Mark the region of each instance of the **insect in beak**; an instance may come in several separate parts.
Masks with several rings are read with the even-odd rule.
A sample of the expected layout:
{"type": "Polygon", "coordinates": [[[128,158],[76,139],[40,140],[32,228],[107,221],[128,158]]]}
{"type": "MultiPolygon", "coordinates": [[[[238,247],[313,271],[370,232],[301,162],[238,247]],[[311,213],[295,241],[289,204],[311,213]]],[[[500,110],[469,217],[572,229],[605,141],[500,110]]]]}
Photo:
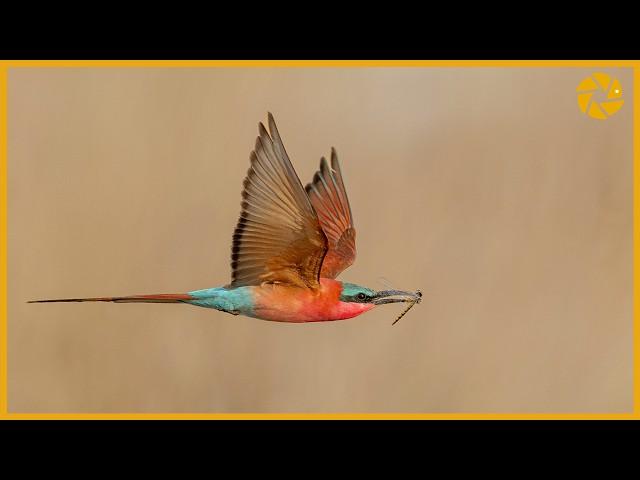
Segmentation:
{"type": "Polygon", "coordinates": [[[409,300],[404,300],[409,303],[405,310],[402,312],[392,324],[392,326],[396,324],[414,305],[421,302],[422,298],[422,294],[420,290],[417,290],[413,296],[413,299],[409,300]]]}

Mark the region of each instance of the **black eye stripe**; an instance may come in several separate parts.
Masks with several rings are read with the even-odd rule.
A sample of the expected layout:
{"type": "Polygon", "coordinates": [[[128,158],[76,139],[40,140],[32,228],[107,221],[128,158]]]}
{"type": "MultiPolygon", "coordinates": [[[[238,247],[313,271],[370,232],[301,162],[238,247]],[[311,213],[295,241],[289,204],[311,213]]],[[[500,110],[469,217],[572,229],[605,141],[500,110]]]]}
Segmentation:
{"type": "Polygon", "coordinates": [[[364,303],[371,302],[374,297],[375,299],[375,292],[368,291],[361,287],[362,288],[353,289],[356,291],[347,292],[343,292],[340,296],[340,300],[344,302],[360,303],[364,303]]]}

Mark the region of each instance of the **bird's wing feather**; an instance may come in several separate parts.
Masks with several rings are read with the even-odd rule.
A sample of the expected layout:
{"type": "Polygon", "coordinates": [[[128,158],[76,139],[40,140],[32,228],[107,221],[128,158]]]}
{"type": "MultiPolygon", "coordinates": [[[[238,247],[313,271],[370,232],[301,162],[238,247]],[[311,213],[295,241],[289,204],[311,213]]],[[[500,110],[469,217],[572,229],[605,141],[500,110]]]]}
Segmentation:
{"type": "Polygon", "coordinates": [[[327,249],[327,240],[311,203],[289,159],[271,114],[269,114],[269,134],[261,122],[255,148],[250,157],[251,164],[244,182],[242,209],[233,237],[232,252],[232,287],[259,285],[263,283],[280,283],[314,289],[319,287],[320,268],[327,249]]]}
{"type": "Polygon", "coordinates": [[[320,160],[320,168],[315,174],[311,183],[307,185],[305,189],[318,216],[322,228],[328,240],[329,249],[323,261],[321,272],[322,277],[334,278],[353,263],[356,257],[355,232],[352,215],[336,152],[332,147],[331,162],[331,168],[324,157],[320,160]]]}

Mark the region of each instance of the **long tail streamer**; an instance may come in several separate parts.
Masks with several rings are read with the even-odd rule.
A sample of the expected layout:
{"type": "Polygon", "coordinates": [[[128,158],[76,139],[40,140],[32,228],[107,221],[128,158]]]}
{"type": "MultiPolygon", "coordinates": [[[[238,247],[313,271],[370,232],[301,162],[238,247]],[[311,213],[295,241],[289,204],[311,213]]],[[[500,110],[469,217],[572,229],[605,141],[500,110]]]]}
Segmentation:
{"type": "Polygon", "coordinates": [[[192,295],[186,294],[157,294],[153,295],[139,295],[116,297],[73,298],[63,299],[52,299],[28,301],[27,303],[41,303],[64,302],[103,302],[126,303],[181,303],[193,299],[192,295]]]}

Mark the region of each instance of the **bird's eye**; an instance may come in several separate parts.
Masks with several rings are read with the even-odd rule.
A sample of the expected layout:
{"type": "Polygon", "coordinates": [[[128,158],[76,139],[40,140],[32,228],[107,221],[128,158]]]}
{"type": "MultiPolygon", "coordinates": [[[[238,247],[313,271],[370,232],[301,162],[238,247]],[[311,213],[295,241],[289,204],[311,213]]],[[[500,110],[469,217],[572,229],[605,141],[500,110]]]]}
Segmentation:
{"type": "Polygon", "coordinates": [[[357,298],[360,300],[364,300],[368,297],[363,293],[362,292],[357,294],[357,298]]]}

